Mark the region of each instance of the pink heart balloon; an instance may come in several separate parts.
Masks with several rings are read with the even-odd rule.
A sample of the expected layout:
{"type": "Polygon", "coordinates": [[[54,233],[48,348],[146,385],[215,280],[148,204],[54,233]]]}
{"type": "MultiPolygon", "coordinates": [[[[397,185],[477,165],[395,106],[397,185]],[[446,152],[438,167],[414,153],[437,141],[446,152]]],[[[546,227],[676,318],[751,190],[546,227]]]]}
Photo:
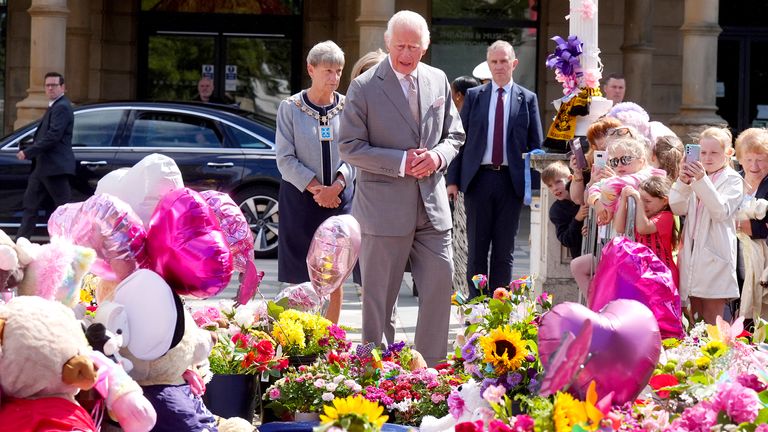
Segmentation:
{"type": "Polygon", "coordinates": [[[148,267],[163,277],[176,293],[204,298],[212,297],[224,290],[229,282],[233,271],[232,254],[216,217],[200,194],[188,188],[180,188],[172,191],[163,196],[154,211],[147,234],[146,248],[150,263],[148,267]]]}
{"type": "Polygon", "coordinates": [[[241,272],[245,272],[249,261],[253,260],[254,242],[252,232],[248,223],[240,208],[227,193],[210,190],[200,192],[200,194],[212,210],[218,221],[224,234],[233,256],[233,267],[235,271],[241,272]]]}
{"type": "Polygon", "coordinates": [[[648,382],[660,355],[661,343],[659,328],[652,312],[645,306],[637,301],[620,299],[610,302],[598,313],[576,303],[564,303],[557,305],[542,317],[539,332],[539,352],[542,363],[549,366],[550,358],[559,348],[564,334],[568,332],[578,336],[585,321],[592,322],[592,337],[589,349],[589,354],[582,370],[576,374],[571,390],[584,400],[590,382],[595,380],[598,398],[614,391],[613,403],[618,405],[635,399],[648,382]]]}
{"type": "Polygon", "coordinates": [[[360,225],[353,216],[349,215],[332,216],[324,221],[317,229],[310,245],[306,260],[310,279],[314,288],[321,297],[327,296],[340,287],[352,271],[358,258],[361,240],[360,225]]]}

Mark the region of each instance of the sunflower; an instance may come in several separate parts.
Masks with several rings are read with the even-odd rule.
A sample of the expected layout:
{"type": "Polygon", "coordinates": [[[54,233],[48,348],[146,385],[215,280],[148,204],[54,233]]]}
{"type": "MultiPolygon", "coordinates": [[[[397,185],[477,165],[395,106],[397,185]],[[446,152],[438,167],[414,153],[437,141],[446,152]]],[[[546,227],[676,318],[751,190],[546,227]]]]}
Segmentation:
{"type": "Polygon", "coordinates": [[[515,370],[520,367],[523,360],[528,354],[525,344],[520,333],[516,330],[512,329],[508,326],[501,326],[503,327],[493,329],[488,336],[480,337],[479,343],[484,355],[484,362],[491,364],[499,375],[515,370]]]}
{"type": "Polygon", "coordinates": [[[569,394],[565,393],[557,393],[554,404],[553,417],[555,428],[555,432],[572,432],[573,426],[583,424],[587,422],[587,414],[584,407],[584,403],[574,398],[569,394]]]}
{"type": "Polygon", "coordinates": [[[380,430],[389,417],[383,414],[384,408],[376,402],[370,401],[359,395],[349,396],[343,399],[339,398],[334,399],[332,405],[325,405],[324,410],[324,414],[319,415],[321,424],[327,428],[334,425],[341,427],[346,430],[353,430],[376,431],[380,430]],[[353,425],[358,427],[351,427],[353,425]]]}

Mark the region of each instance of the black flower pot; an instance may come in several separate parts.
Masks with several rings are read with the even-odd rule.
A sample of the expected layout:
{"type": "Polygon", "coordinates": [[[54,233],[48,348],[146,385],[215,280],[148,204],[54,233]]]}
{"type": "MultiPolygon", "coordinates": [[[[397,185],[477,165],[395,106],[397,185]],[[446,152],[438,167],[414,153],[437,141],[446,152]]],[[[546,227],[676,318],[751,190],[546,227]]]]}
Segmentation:
{"type": "Polygon", "coordinates": [[[304,365],[308,366],[314,363],[318,359],[318,354],[314,354],[310,355],[305,355],[289,356],[288,361],[290,366],[298,367],[299,366],[304,365]]]}
{"type": "Polygon", "coordinates": [[[235,417],[240,417],[250,422],[253,421],[254,414],[256,406],[257,388],[257,377],[253,375],[237,374],[216,374],[207,385],[203,400],[207,407],[212,413],[224,418],[235,417]]]}

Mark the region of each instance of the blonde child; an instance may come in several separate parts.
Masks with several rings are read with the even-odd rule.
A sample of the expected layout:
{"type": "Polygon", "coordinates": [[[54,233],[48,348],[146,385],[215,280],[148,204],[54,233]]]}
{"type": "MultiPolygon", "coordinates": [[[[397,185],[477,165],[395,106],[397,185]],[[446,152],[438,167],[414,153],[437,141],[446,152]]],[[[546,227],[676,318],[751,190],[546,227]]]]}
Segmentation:
{"type": "Polygon", "coordinates": [[[677,180],[680,168],[680,164],[683,158],[684,147],[681,140],[675,136],[662,136],[657,138],[652,152],[651,164],[655,167],[663,170],[667,173],[667,177],[671,183],[677,180]]]}
{"type": "Polygon", "coordinates": [[[672,210],[676,215],[687,215],[679,254],[680,284],[679,289],[683,305],[690,299],[690,311],[694,319],[701,319],[710,324],[715,324],[717,316],[723,314],[726,301],[740,296],[736,275],[737,238],[735,224],[736,214],[743,197],[742,177],[730,166],[730,159],[734,152],[731,133],[726,129],[718,128],[707,128],[699,137],[700,161],[683,162],[678,179],[670,190],[669,203],[672,210]]]}
{"type": "MultiPolygon", "coordinates": [[[[588,203],[595,207],[599,225],[606,225],[611,221],[618,205],[618,199],[622,189],[628,185],[636,187],[644,180],[654,175],[665,175],[665,173],[648,165],[648,148],[635,129],[628,127],[621,127],[608,131],[608,142],[607,146],[609,167],[615,172],[615,176],[603,179],[592,185],[588,190],[588,203]]],[[[591,267],[593,254],[585,254],[571,261],[571,271],[582,294],[586,296],[591,282],[591,267]]]]}
{"type": "Polygon", "coordinates": [[[679,271],[673,257],[673,253],[677,246],[679,235],[672,212],[669,206],[669,194],[672,183],[667,177],[653,176],[639,184],[639,190],[627,185],[621,192],[620,203],[614,221],[617,233],[623,234],[625,230],[625,224],[627,216],[627,202],[629,197],[634,198],[636,204],[635,223],[635,237],[636,241],[650,248],[656,255],[671,271],[676,290],[679,285],[679,271]]]}

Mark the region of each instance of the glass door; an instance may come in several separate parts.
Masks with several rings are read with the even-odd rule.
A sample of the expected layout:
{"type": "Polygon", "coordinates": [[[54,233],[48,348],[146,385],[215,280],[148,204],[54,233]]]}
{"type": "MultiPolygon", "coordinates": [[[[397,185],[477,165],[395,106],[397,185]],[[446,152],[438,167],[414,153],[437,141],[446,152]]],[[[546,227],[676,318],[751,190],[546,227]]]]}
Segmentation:
{"type": "Polygon", "coordinates": [[[151,100],[174,101],[191,101],[198,95],[197,85],[202,75],[203,65],[214,65],[216,34],[196,34],[190,35],[168,34],[159,34],[149,37],[148,50],[147,99],[151,100]]]}
{"type": "Polygon", "coordinates": [[[236,35],[224,34],[225,39],[224,84],[228,96],[234,99],[241,108],[271,119],[275,119],[280,102],[291,94],[292,40],[276,37],[267,37],[260,35],[236,35]]]}

